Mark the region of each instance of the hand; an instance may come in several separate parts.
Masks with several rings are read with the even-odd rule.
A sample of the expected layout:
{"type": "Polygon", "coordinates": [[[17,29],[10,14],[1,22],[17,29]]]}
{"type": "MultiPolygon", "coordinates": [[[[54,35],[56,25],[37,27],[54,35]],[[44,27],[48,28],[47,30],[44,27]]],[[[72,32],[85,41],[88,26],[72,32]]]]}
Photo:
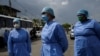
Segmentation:
{"type": "Polygon", "coordinates": [[[32,53],[30,53],[30,56],[32,56],[32,53]]]}

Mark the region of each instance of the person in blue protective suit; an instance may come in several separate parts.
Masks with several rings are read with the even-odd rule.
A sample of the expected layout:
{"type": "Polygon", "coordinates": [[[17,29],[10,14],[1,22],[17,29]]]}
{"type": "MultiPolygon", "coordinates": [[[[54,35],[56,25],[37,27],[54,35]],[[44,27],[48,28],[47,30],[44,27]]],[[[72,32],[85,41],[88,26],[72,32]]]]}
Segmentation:
{"type": "Polygon", "coordinates": [[[9,30],[6,29],[4,33],[4,40],[6,47],[7,45],[9,33],[9,30]]]}
{"type": "Polygon", "coordinates": [[[13,22],[14,26],[14,28],[10,33],[8,39],[8,50],[9,56],[30,56],[31,50],[31,43],[30,38],[28,32],[21,28],[20,25],[20,20],[18,18],[14,18],[13,22]]]}
{"type": "Polygon", "coordinates": [[[87,10],[80,10],[77,12],[77,16],[79,21],[75,24],[74,29],[75,40],[74,44],[75,42],[74,47],[74,56],[100,56],[100,52],[99,54],[100,50],[100,23],[99,23],[96,21],[92,19],[88,19],[89,15],[87,10]]]}
{"type": "Polygon", "coordinates": [[[41,33],[42,45],[41,52],[41,56],[63,56],[63,53],[67,50],[68,46],[68,43],[67,38],[65,32],[63,28],[60,24],[55,21],[54,20],[55,16],[52,8],[46,7],[44,7],[42,11],[42,18],[45,22],[45,26],[43,28],[41,33]]]}

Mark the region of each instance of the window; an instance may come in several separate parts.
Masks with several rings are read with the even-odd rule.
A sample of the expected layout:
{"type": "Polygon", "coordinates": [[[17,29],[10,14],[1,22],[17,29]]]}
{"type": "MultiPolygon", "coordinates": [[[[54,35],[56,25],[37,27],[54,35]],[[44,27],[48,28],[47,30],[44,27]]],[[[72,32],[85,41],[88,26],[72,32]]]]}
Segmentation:
{"type": "Polygon", "coordinates": [[[20,23],[22,28],[26,28],[27,26],[26,22],[21,20],[21,22],[20,23]]]}
{"type": "Polygon", "coordinates": [[[6,21],[6,27],[13,27],[13,19],[7,18],[6,21]]]}
{"type": "Polygon", "coordinates": [[[30,28],[32,27],[32,22],[27,22],[27,27],[30,28]]]}
{"type": "Polygon", "coordinates": [[[6,27],[6,19],[2,17],[0,17],[0,25],[1,29],[2,27],[6,27]]]}
{"type": "Polygon", "coordinates": [[[0,27],[9,27],[7,28],[12,27],[13,27],[13,19],[8,18],[0,17],[0,27]]]}

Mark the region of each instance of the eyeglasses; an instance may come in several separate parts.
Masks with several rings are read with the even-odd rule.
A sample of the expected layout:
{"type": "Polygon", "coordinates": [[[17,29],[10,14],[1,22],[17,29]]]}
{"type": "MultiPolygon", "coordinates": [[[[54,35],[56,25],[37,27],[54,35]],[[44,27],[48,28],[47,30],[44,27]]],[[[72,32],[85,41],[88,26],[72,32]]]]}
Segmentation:
{"type": "Polygon", "coordinates": [[[76,15],[79,16],[87,16],[84,14],[78,14],[80,15],[76,15]]]}

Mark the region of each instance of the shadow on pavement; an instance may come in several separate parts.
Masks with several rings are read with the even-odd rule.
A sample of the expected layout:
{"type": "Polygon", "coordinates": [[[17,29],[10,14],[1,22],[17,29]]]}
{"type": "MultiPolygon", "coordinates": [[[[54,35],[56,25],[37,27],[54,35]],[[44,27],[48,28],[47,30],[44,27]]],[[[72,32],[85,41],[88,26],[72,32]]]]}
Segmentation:
{"type": "Polygon", "coordinates": [[[40,40],[42,38],[39,38],[31,40],[31,42],[34,42],[40,40]]]}
{"type": "Polygon", "coordinates": [[[0,48],[0,52],[6,52],[7,50],[7,48],[0,48]]]}

